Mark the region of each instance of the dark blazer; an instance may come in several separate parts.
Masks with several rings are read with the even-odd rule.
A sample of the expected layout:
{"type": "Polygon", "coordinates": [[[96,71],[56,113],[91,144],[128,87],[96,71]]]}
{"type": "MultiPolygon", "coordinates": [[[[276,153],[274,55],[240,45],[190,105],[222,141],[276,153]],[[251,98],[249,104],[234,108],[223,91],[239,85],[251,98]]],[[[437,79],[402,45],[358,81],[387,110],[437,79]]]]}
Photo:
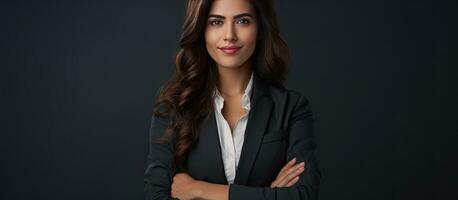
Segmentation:
{"type": "MultiPolygon", "coordinates": [[[[229,199],[238,200],[248,199],[265,200],[281,199],[294,200],[304,199],[302,200],[318,199],[318,194],[321,176],[315,156],[316,145],[313,130],[313,119],[309,102],[306,97],[295,91],[280,89],[271,85],[262,79],[255,73],[251,101],[251,109],[249,115],[240,159],[235,178],[234,183],[229,185],[229,199]],[[295,157],[297,158],[297,163],[305,161],[305,171],[301,174],[298,182],[291,187],[283,188],[270,188],[271,182],[275,180],[278,173],[285,164],[295,157]]],[[[175,169],[172,165],[174,148],[173,147],[174,140],[162,145],[151,142],[163,134],[168,123],[168,119],[153,116],[151,121],[150,136],[150,143],[144,180],[144,190],[146,199],[171,199],[170,191],[175,169]]],[[[203,123],[197,143],[189,153],[187,162],[188,172],[195,179],[218,184],[227,184],[223,164],[215,117],[212,112],[203,123]]]]}

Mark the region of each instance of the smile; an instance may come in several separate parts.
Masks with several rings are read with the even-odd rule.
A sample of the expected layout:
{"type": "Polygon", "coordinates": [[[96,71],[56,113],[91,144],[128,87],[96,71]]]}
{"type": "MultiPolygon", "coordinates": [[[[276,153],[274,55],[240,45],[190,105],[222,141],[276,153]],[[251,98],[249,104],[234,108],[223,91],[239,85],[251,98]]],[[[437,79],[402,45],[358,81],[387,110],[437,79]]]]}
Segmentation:
{"type": "Polygon", "coordinates": [[[222,51],[224,53],[228,55],[232,55],[236,53],[237,52],[241,49],[241,47],[233,46],[229,46],[225,47],[218,47],[218,49],[222,51]]]}

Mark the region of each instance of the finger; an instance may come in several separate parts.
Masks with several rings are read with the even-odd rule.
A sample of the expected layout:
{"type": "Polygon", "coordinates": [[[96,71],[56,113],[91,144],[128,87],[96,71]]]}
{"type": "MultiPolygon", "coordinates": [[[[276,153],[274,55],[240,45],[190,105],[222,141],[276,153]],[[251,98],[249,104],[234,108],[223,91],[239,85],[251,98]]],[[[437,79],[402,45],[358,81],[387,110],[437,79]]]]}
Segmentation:
{"type": "Polygon", "coordinates": [[[292,170],[287,176],[285,180],[286,183],[285,184],[291,180],[295,177],[300,175],[304,170],[304,164],[300,164],[296,170],[292,170]]]}
{"type": "Polygon", "coordinates": [[[296,176],[303,172],[304,168],[304,162],[303,162],[299,164],[298,164],[290,169],[286,171],[284,175],[278,179],[278,185],[283,186],[287,185],[285,184],[287,183],[296,176]]]}
{"type": "Polygon", "coordinates": [[[288,162],[281,170],[277,176],[277,177],[281,175],[287,170],[291,168],[296,162],[296,158],[294,158],[288,162]]]}
{"type": "Polygon", "coordinates": [[[274,183],[273,181],[270,187],[271,188],[277,187],[276,186],[275,180],[274,183]]]}
{"type": "Polygon", "coordinates": [[[278,187],[283,187],[285,182],[288,182],[284,180],[288,178],[289,173],[291,173],[291,169],[294,169],[298,168],[296,167],[300,165],[296,165],[285,171],[277,177],[275,181],[275,185],[278,187]]]}
{"type": "Polygon", "coordinates": [[[287,164],[286,162],[286,164],[282,169],[280,172],[284,171],[288,169],[293,166],[294,166],[294,165],[296,162],[296,158],[291,159],[287,164]]]}
{"type": "Polygon", "coordinates": [[[276,186],[276,180],[275,180],[271,183],[270,187],[272,188],[276,186]]]}
{"type": "MultiPolygon", "coordinates": [[[[297,160],[295,158],[290,161],[290,162],[286,164],[282,171],[278,174],[276,179],[272,182],[271,187],[285,187],[288,181],[289,181],[295,177],[293,176],[289,178],[287,177],[288,175],[288,171],[289,169],[289,173],[295,173],[294,168],[299,168],[301,163],[297,164],[293,166],[289,166],[288,164],[295,164],[293,163],[297,160]]],[[[301,173],[300,171],[297,175],[301,173]]]]}
{"type": "Polygon", "coordinates": [[[271,186],[271,188],[278,187],[278,179],[275,179],[271,184],[270,188],[271,186]]]}
{"type": "Polygon", "coordinates": [[[290,187],[294,185],[294,184],[298,182],[299,178],[299,176],[295,176],[297,177],[294,177],[291,181],[286,184],[286,187],[290,187]]]}

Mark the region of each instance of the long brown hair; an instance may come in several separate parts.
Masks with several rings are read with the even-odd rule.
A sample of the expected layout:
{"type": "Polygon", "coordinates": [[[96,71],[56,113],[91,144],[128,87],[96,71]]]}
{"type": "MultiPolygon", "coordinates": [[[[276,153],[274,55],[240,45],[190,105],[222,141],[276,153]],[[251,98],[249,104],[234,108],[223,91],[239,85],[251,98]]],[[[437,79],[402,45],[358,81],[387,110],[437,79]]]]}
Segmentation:
{"type": "MultiPolygon", "coordinates": [[[[174,144],[175,154],[175,166],[178,171],[186,171],[186,155],[197,140],[201,123],[213,110],[213,94],[217,81],[217,71],[215,62],[208,53],[205,44],[204,32],[206,28],[209,13],[213,0],[188,0],[187,10],[180,40],[180,49],[176,56],[175,63],[175,70],[171,78],[161,90],[154,108],[154,115],[168,118],[170,122],[164,135],[157,142],[164,143],[173,136],[176,140],[174,144]]],[[[288,47],[279,34],[278,23],[273,0],[249,0],[255,9],[258,25],[258,40],[255,51],[252,56],[253,71],[276,87],[284,88],[286,83],[288,55],[288,47]]]]}

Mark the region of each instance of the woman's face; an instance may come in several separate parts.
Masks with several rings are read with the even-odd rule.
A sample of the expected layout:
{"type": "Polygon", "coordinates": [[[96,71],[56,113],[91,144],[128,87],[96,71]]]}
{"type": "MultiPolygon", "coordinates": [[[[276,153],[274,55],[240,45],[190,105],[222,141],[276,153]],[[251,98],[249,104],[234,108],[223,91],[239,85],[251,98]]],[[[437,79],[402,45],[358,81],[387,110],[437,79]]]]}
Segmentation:
{"type": "Polygon", "coordinates": [[[257,37],[257,23],[254,9],[248,0],[215,0],[212,5],[209,14],[205,32],[206,47],[209,54],[217,64],[219,67],[236,68],[241,66],[249,60],[255,49],[257,37]]]}

